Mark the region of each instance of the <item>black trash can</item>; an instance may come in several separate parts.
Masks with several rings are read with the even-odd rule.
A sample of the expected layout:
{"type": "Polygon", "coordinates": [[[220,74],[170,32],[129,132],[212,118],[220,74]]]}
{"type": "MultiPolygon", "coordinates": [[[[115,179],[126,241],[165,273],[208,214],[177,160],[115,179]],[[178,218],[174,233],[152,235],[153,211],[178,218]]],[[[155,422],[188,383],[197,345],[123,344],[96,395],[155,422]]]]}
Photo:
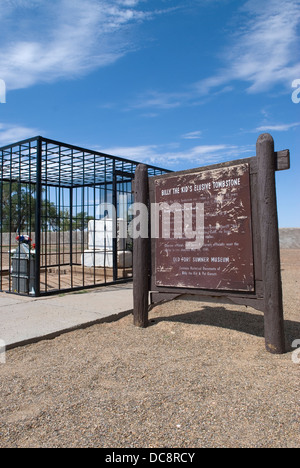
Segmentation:
{"type": "Polygon", "coordinates": [[[16,293],[25,294],[35,295],[35,259],[34,254],[30,253],[30,247],[26,244],[20,243],[18,247],[12,257],[11,264],[12,291],[16,293]]]}

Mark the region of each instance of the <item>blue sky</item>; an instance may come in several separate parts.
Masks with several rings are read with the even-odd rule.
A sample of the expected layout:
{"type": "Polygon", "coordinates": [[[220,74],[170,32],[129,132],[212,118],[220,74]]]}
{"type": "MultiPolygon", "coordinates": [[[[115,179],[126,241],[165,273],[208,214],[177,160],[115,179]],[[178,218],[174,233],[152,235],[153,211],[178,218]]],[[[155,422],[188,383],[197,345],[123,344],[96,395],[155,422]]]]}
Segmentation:
{"type": "Polygon", "coordinates": [[[300,0],[47,0],[0,0],[0,78],[6,83],[6,104],[0,104],[0,146],[38,135],[176,170],[180,170],[253,156],[259,133],[269,132],[274,137],[276,150],[290,149],[292,169],[277,174],[279,221],[281,227],[300,227],[300,104],[292,102],[292,93],[300,97],[292,83],[300,78],[300,0]]]}

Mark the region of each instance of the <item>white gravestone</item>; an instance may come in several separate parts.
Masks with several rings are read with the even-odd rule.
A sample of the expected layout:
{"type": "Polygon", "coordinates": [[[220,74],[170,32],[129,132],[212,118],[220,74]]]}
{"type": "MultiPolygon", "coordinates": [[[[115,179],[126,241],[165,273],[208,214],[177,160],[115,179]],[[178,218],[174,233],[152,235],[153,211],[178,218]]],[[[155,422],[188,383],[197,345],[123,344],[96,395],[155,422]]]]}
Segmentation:
{"type": "MultiPolygon", "coordinates": [[[[89,249],[85,251],[82,257],[82,264],[86,267],[104,267],[113,268],[113,242],[114,236],[113,234],[114,228],[112,219],[104,219],[102,220],[93,220],[88,223],[88,245],[89,249]]],[[[127,222],[123,219],[118,219],[117,224],[117,250],[118,268],[132,268],[132,252],[127,250],[126,251],[127,235],[127,222]]]]}

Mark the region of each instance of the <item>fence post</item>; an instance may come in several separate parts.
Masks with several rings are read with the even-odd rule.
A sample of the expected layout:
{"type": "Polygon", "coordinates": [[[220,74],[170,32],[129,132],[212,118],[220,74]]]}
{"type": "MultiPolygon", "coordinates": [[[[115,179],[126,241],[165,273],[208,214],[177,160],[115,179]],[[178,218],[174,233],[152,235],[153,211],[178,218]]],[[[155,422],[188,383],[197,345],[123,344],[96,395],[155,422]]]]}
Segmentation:
{"type": "Polygon", "coordinates": [[[259,198],[259,206],[261,230],[261,238],[262,266],[264,290],[264,300],[265,304],[264,311],[265,335],[266,349],[273,354],[283,354],[285,350],[283,307],[281,275],[278,221],[276,195],[276,184],[275,179],[276,161],[274,149],[274,141],[271,135],[267,134],[261,134],[257,141],[258,176],[259,198]]]}
{"type": "Polygon", "coordinates": [[[35,222],[35,241],[36,245],[35,264],[35,297],[40,297],[40,278],[41,256],[41,226],[42,204],[42,185],[41,181],[42,173],[42,144],[41,137],[38,137],[37,142],[37,152],[36,159],[37,163],[36,170],[36,199],[35,222]]]}
{"type": "MultiPolygon", "coordinates": [[[[149,294],[149,239],[140,237],[134,239],[133,248],[133,281],[134,325],[143,328],[148,326],[149,294]]],[[[148,206],[149,196],[148,173],[147,166],[143,164],[138,165],[135,173],[134,186],[134,199],[135,203],[139,203],[148,206]]]]}
{"type": "Polygon", "coordinates": [[[112,204],[114,207],[114,214],[112,222],[113,236],[112,242],[113,246],[113,251],[112,255],[113,259],[113,281],[116,282],[118,278],[118,237],[117,239],[118,233],[118,220],[117,197],[117,183],[116,166],[116,162],[114,158],[113,163],[113,172],[112,195],[112,204]]]}

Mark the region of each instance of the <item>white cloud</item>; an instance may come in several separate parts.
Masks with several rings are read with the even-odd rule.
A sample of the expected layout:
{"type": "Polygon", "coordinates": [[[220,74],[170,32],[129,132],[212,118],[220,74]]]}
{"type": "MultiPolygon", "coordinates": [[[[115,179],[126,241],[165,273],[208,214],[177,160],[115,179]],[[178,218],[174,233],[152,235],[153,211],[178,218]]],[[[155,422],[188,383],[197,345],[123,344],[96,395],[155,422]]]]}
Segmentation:
{"type": "Polygon", "coordinates": [[[39,130],[19,125],[7,124],[0,123],[0,146],[3,146],[20,141],[33,137],[41,133],[39,130]]]}
{"type": "Polygon", "coordinates": [[[170,109],[180,107],[182,103],[189,99],[189,94],[185,93],[173,93],[154,91],[149,91],[144,95],[139,97],[136,103],[130,106],[137,109],[142,108],[147,108],[170,109]]]}
{"type": "Polygon", "coordinates": [[[190,132],[183,135],[182,136],[183,139],[193,140],[194,139],[198,139],[202,138],[202,131],[193,131],[195,132],[190,132]]]}
{"type": "Polygon", "coordinates": [[[145,145],[129,147],[119,147],[99,148],[102,152],[113,155],[150,164],[157,165],[167,168],[170,168],[175,165],[182,163],[186,166],[188,164],[196,167],[248,157],[255,155],[255,146],[237,146],[225,144],[215,145],[200,145],[185,149],[181,149],[177,144],[170,144],[168,145],[145,145]]]}
{"type": "Polygon", "coordinates": [[[216,96],[233,91],[235,82],[241,82],[246,83],[248,93],[259,93],[271,90],[274,86],[278,85],[291,94],[291,82],[300,75],[299,42],[300,10],[300,0],[248,0],[238,7],[233,20],[235,31],[230,38],[229,43],[222,52],[218,51],[220,59],[220,66],[214,74],[192,84],[184,90],[172,93],[152,90],[137,99],[137,104],[131,107],[144,108],[171,109],[186,105],[197,105],[206,104],[208,100],[216,96]]]}
{"type": "Polygon", "coordinates": [[[78,0],[34,0],[30,1],[14,0],[2,0],[1,16],[6,18],[0,30],[1,47],[0,54],[0,77],[6,81],[8,89],[15,89],[27,87],[40,82],[52,82],[59,79],[77,77],[99,67],[105,66],[113,63],[129,51],[136,48],[128,33],[128,27],[139,22],[152,18],[154,14],[148,11],[138,9],[139,0],[87,0],[83,2],[78,0]]]}
{"type": "Polygon", "coordinates": [[[239,23],[239,29],[234,36],[234,41],[224,53],[224,66],[218,73],[199,82],[197,86],[199,93],[205,94],[218,87],[235,80],[249,82],[248,92],[257,93],[269,90],[275,85],[280,84],[290,89],[290,83],[295,77],[300,76],[299,43],[300,6],[299,0],[266,0],[262,2],[257,0],[248,0],[240,10],[242,19],[245,14],[245,19],[239,23]]]}
{"type": "Polygon", "coordinates": [[[158,160],[159,156],[159,146],[155,145],[139,145],[141,146],[118,147],[100,148],[95,148],[96,150],[112,155],[126,158],[127,159],[133,160],[141,162],[147,162],[153,165],[158,160]]]}
{"type": "Polygon", "coordinates": [[[295,122],[297,123],[286,124],[268,125],[264,125],[257,128],[256,131],[263,132],[276,131],[280,132],[284,131],[288,131],[292,129],[300,126],[300,122],[295,122]]]}

